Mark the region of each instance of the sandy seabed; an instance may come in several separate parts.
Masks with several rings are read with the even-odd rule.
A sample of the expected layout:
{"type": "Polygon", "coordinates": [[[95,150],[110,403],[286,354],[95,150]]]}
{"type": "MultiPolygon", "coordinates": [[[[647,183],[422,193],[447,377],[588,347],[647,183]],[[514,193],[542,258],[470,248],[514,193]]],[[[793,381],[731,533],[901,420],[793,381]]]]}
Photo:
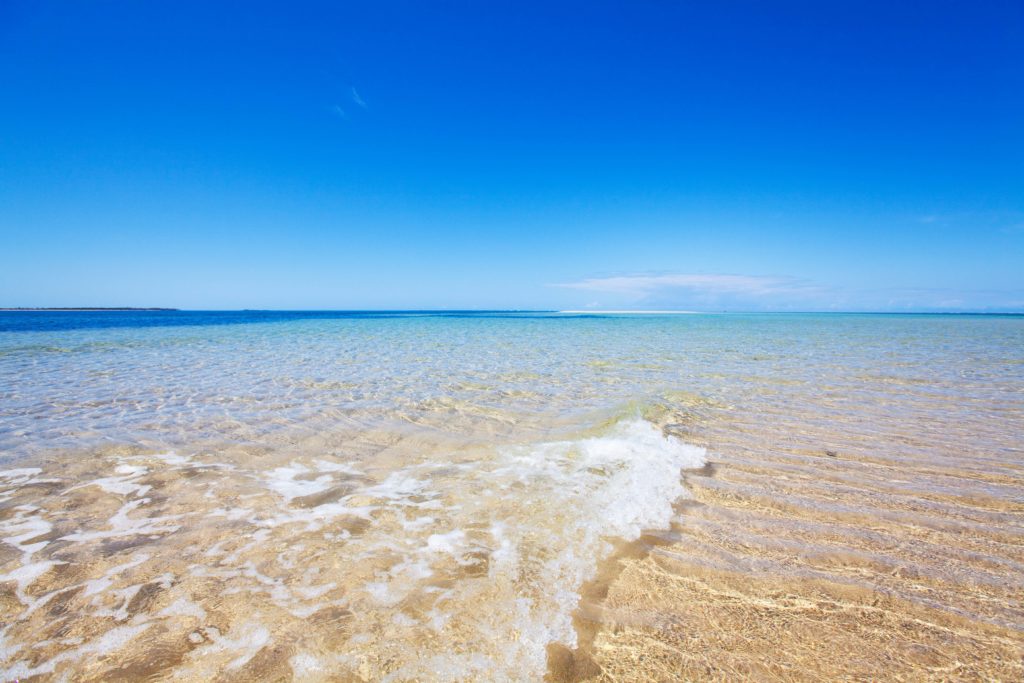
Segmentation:
{"type": "Polygon", "coordinates": [[[859,316],[649,316],[318,320],[114,329],[43,329],[0,337],[0,678],[48,681],[173,680],[196,681],[642,681],[1023,680],[1024,667],[1024,318],[859,316]]]}
{"type": "Polygon", "coordinates": [[[679,516],[669,531],[646,534],[603,563],[599,579],[587,585],[576,617],[580,648],[550,647],[548,681],[738,681],[1024,681],[1024,468],[1019,460],[981,463],[947,446],[945,457],[874,457],[865,452],[879,435],[848,443],[849,452],[811,444],[834,444],[839,437],[826,429],[796,429],[792,419],[780,414],[777,421],[729,418],[706,423],[689,438],[708,444],[712,454],[708,466],[685,477],[693,498],[679,505],[679,516]]]}

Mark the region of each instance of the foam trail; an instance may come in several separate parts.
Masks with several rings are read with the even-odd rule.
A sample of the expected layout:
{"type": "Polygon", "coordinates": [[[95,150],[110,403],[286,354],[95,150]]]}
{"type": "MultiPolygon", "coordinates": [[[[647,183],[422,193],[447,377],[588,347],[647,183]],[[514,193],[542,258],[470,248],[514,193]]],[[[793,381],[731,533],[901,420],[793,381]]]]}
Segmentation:
{"type": "Polygon", "coordinates": [[[687,494],[681,480],[681,470],[703,466],[706,451],[666,435],[650,423],[638,418],[615,423],[604,435],[581,439],[540,443],[501,449],[491,465],[465,473],[480,493],[450,520],[465,524],[485,513],[490,517],[488,537],[471,541],[460,527],[426,537],[425,553],[448,553],[463,565],[482,550],[488,557],[487,579],[462,581],[452,591],[451,599],[435,615],[446,634],[467,632],[466,647],[444,654],[423,648],[404,655],[405,664],[385,680],[420,678],[435,680],[540,680],[546,668],[547,646],[554,641],[575,647],[576,637],[572,622],[582,584],[594,576],[599,561],[611,552],[609,537],[632,541],[645,529],[668,527],[674,514],[673,503],[687,494]]]}
{"type": "MultiPolygon", "coordinates": [[[[242,671],[291,637],[312,650],[280,650],[298,676],[315,679],[318,671],[350,670],[367,680],[540,680],[545,675],[548,644],[576,645],[572,616],[578,605],[581,587],[612,549],[611,539],[634,540],[646,529],[670,526],[676,500],[686,495],[680,471],[704,464],[704,450],[681,442],[640,417],[619,421],[597,436],[467,451],[462,455],[439,451],[369,477],[352,465],[309,457],[277,462],[275,467],[245,469],[202,467],[211,499],[188,479],[171,473],[198,466],[188,458],[147,457],[146,466],[111,459],[107,475],[59,490],[108,512],[58,539],[83,557],[95,557],[99,548],[122,542],[128,550],[142,537],[147,552],[114,555],[64,593],[90,631],[84,645],[35,660],[22,654],[36,603],[57,598],[57,589],[36,598],[30,588],[55,562],[41,557],[49,542],[37,539],[52,530],[41,509],[26,505],[2,523],[0,537],[23,553],[19,567],[7,574],[25,608],[2,637],[9,642],[0,675],[14,676],[72,670],[85,653],[120,648],[155,623],[185,630],[174,646],[185,648],[174,676],[198,681],[226,671],[242,671]],[[345,629],[322,628],[306,642],[299,620],[344,614],[345,629]],[[234,618],[218,624],[209,621],[228,594],[234,618]],[[145,600],[153,601],[144,612],[135,608],[145,600]]],[[[4,472],[10,482],[36,481],[39,470],[4,472]]]]}

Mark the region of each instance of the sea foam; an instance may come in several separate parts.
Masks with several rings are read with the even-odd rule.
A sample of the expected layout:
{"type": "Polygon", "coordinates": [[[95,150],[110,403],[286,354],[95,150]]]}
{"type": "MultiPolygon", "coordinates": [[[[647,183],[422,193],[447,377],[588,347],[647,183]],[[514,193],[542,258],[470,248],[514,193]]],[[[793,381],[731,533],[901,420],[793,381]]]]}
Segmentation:
{"type": "MultiPolygon", "coordinates": [[[[461,474],[459,485],[478,491],[476,499],[466,499],[454,510],[449,508],[446,523],[467,526],[428,534],[419,553],[435,557],[441,552],[464,565],[481,552],[488,557],[487,577],[460,581],[439,600],[433,614],[435,629],[450,635],[472,629],[473,637],[443,653],[409,645],[404,665],[388,673],[384,680],[419,678],[434,680],[539,680],[545,674],[548,644],[556,642],[572,647],[577,644],[571,616],[579,604],[581,585],[595,575],[599,561],[612,552],[612,540],[634,541],[644,529],[668,527],[674,515],[673,503],[687,494],[681,479],[681,470],[703,466],[706,451],[666,435],[655,425],[638,418],[621,421],[599,436],[501,448],[494,459],[461,474]],[[491,518],[485,537],[467,535],[469,523],[485,515],[491,518]]],[[[385,590],[391,603],[404,596],[378,582],[372,588],[379,598],[385,590]]]]}
{"type": "MultiPolygon", "coordinates": [[[[201,468],[211,501],[186,479],[169,477],[170,471],[203,464],[188,457],[131,456],[111,459],[109,473],[62,490],[97,497],[109,512],[59,539],[83,553],[115,540],[145,536],[147,550],[97,566],[98,573],[80,579],[79,608],[95,627],[81,645],[42,662],[19,658],[17,641],[34,609],[57,594],[57,588],[35,599],[27,590],[54,562],[40,557],[48,542],[35,539],[52,529],[42,509],[26,505],[0,524],[0,537],[24,553],[20,567],[7,574],[25,607],[16,627],[0,631],[7,644],[5,675],[27,675],[67,668],[86,654],[124,647],[153,624],[182,629],[191,649],[175,674],[199,679],[243,667],[296,623],[318,614],[346,614],[344,632],[318,631],[316,638],[331,638],[332,646],[295,655],[290,665],[300,677],[315,678],[319,670],[351,669],[371,680],[538,680],[544,677],[549,644],[577,645],[573,619],[582,588],[617,541],[634,541],[644,530],[669,527],[674,515],[673,503],[687,495],[680,472],[704,465],[704,449],[686,444],[639,417],[620,421],[591,436],[453,452],[435,451],[375,470],[306,455],[262,469],[201,468]],[[160,586],[151,611],[131,613],[129,605],[146,583],[160,586]],[[226,595],[238,617],[217,625],[203,624],[226,595]],[[217,585],[214,602],[203,592],[217,585]],[[188,507],[179,505],[191,491],[188,507]]],[[[4,472],[6,481],[27,486],[42,473],[34,469],[4,472]]]]}

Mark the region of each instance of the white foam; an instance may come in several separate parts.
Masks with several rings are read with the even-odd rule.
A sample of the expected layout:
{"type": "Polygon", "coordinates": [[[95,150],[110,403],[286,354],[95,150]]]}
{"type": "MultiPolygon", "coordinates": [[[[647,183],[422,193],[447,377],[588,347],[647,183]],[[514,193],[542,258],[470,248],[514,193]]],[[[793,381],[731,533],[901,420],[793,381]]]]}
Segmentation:
{"type": "Polygon", "coordinates": [[[14,581],[16,585],[16,593],[20,601],[24,604],[29,605],[33,602],[25,593],[26,589],[37,579],[48,571],[57,564],[55,561],[48,561],[31,562],[23,563],[8,573],[0,575],[0,582],[14,581]]]}
{"type": "Polygon", "coordinates": [[[318,471],[325,472],[339,473],[353,475],[353,476],[362,474],[352,463],[337,463],[319,459],[313,461],[318,471]]]}
{"type": "Polygon", "coordinates": [[[320,661],[314,656],[305,652],[300,652],[290,657],[289,662],[296,680],[318,680],[322,679],[325,673],[325,668],[320,661]]]}
{"type": "Polygon", "coordinates": [[[206,611],[199,605],[186,598],[182,597],[177,600],[158,612],[158,616],[170,616],[193,617],[201,621],[206,619],[207,615],[206,611]]]}
{"type": "Polygon", "coordinates": [[[39,468],[16,468],[14,469],[0,471],[0,479],[8,480],[5,483],[9,485],[17,485],[26,481],[43,471],[39,468]]]}
{"type": "MultiPolygon", "coordinates": [[[[225,534],[201,551],[208,560],[183,570],[184,578],[209,577],[223,583],[223,594],[303,618],[331,603],[358,613],[359,633],[349,640],[345,652],[367,668],[364,677],[438,680],[543,678],[549,643],[576,644],[572,615],[579,602],[579,590],[611,548],[609,538],[634,539],[646,528],[665,528],[672,522],[674,501],[686,495],[679,470],[704,464],[704,451],[667,436],[650,423],[637,419],[620,422],[600,436],[471,451],[472,461],[459,452],[450,459],[433,457],[389,472],[380,482],[370,482],[352,464],[310,459],[220,482],[225,497],[219,508],[189,512],[187,520],[228,519],[246,534],[225,534]],[[296,499],[328,491],[342,482],[353,489],[319,506],[295,505],[296,499]],[[446,635],[476,633],[455,652],[445,652],[446,635]],[[323,539],[345,545],[335,553],[323,548],[323,539]],[[394,662],[395,669],[374,670],[376,661],[394,662]],[[417,607],[409,616],[397,610],[408,603],[417,607]],[[372,523],[352,525],[353,516],[372,523]],[[422,638],[433,629],[437,638],[422,638]],[[330,567],[319,560],[331,556],[330,567]]],[[[270,631],[259,623],[235,623],[226,634],[201,625],[207,618],[205,607],[182,597],[154,614],[129,616],[127,606],[141,588],[145,571],[132,569],[149,558],[141,555],[82,584],[93,614],[138,628],[141,618],[173,620],[197,646],[176,674],[201,680],[245,665],[272,640],[270,631]]],[[[84,483],[123,497],[120,507],[101,530],[92,523],[63,538],[79,542],[141,534],[152,536],[176,531],[184,515],[155,515],[175,508],[162,498],[149,501],[143,477],[163,467],[191,467],[192,458],[164,453],[117,466],[110,476],[84,483]]],[[[0,525],[1,536],[25,555],[14,579],[23,590],[50,567],[36,555],[47,543],[33,540],[53,529],[37,508],[24,505],[0,525]]],[[[338,662],[299,650],[290,663],[297,678],[316,679],[338,662]]],[[[0,474],[0,482],[31,482],[40,472],[29,468],[0,474]]],[[[257,609],[250,618],[273,618],[257,609]]]]}
{"type": "Polygon", "coordinates": [[[29,485],[47,483],[55,483],[59,480],[53,479],[41,479],[37,477],[43,471],[39,468],[17,468],[0,471],[0,502],[4,502],[11,499],[20,488],[29,485]]]}
{"type": "Polygon", "coordinates": [[[238,637],[233,639],[223,637],[219,639],[218,644],[229,650],[240,651],[240,655],[227,664],[227,670],[239,668],[244,665],[261,649],[271,641],[270,633],[264,626],[256,624],[246,624],[240,628],[238,637]]]}
{"type": "Polygon", "coordinates": [[[40,514],[40,509],[32,505],[20,505],[15,507],[15,516],[0,522],[0,533],[11,535],[3,536],[2,540],[22,552],[21,564],[7,573],[0,575],[0,581],[13,581],[16,585],[16,594],[22,603],[30,606],[35,602],[26,593],[27,588],[37,579],[58,564],[65,563],[51,560],[33,561],[33,556],[47,545],[48,541],[28,542],[51,531],[53,526],[40,514]]]}
{"type": "Polygon", "coordinates": [[[29,505],[15,506],[16,513],[14,517],[0,522],[0,533],[13,535],[3,537],[2,540],[16,547],[23,552],[31,554],[46,546],[46,541],[26,546],[24,542],[45,534],[52,530],[52,525],[39,514],[32,514],[38,512],[39,508],[29,505]]]}
{"type": "Polygon", "coordinates": [[[315,586],[301,586],[294,588],[294,591],[304,598],[307,599],[312,600],[320,597],[334,589],[337,585],[334,581],[326,584],[315,586]]]}
{"type": "Polygon", "coordinates": [[[330,488],[334,480],[330,474],[325,474],[314,479],[295,479],[298,477],[312,473],[311,469],[299,463],[294,463],[290,466],[276,468],[269,473],[267,486],[290,502],[293,498],[309,496],[325,491],[330,488]]]}
{"type": "Polygon", "coordinates": [[[445,534],[433,534],[428,537],[426,547],[432,552],[440,552],[454,554],[458,552],[464,545],[466,533],[458,528],[445,534]]]}
{"type": "Polygon", "coordinates": [[[179,467],[192,464],[193,460],[193,456],[183,456],[172,452],[150,456],[154,458],[160,460],[169,465],[179,467]]]}
{"type": "Polygon", "coordinates": [[[401,577],[415,581],[431,577],[434,573],[427,562],[422,559],[412,560],[411,559],[399,563],[395,565],[389,570],[389,574],[393,577],[401,577]]]}
{"type": "Polygon", "coordinates": [[[149,472],[147,467],[139,465],[131,465],[123,464],[115,467],[115,472],[118,476],[100,478],[71,487],[68,492],[91,486],[97,486],[106,492],[124,496],[132,495],[139,496],[145,495],[152,487],[149,485],[139,484],[135,480],[149,472]]]}
{"type": "Polygon", "coordinates": [[[271,528],[291,524],[304,524],[307,532],[316,531],[335,518],[349,516],[369,519],[369,514],[374,508],[370,506],[350,506],[340,502],[321,505],[306,509],[288,510],[266,517],[256,523],[271,528]]]}
{"type": "Polygon", "coordinates": [[[429,493],[426,489],[427,482],[417,478],[408,471],[402,470],[391,474],[382,482],[368,488],[361,493],[367,496],[384,499],[396,504],[413,506],[422,505],[407,499],[414,496],[425,495],[429,493]]]}
{"type": "Polygon", "coordinates": [[[15,680],[53,673],[57,665],[66,661],[76,661],[84,655],[106,655],[120,650],[137,636],[150,627],[152,623],[140,624],[115,627],[93,640],[72,650],[67,650],[35,667],[31,667],[24,661],[17,662],[5,670],[0,670],[0,675],[9,680],[15,680]]]}
{"type": "MultiPolygon", "coordinates": [[[[513,481],[539,491],[551,491],[552,500],[545,506],[559,522],[549,543],[560,550],[543,564],[540,579],[548,604],[536,603],[520,614],[515,627],[523,636],[516,645],[538,673],[543,671],[546,644],[553,640],[574,647],[577,639],[570,617],[579,599],[578,591],[583,582],[592,577],[598,560],[611,550],[604,538],[617,537],[628,541],[637,538],[644,528],[667,528],[674,514],[673,502],[687,495],[680,478],[681,469],[701,467],[705,460],[705,450],[666,436],[653,425],[639,418],[618,423],[606,435],[575,441],[552,442],[509,449],[507,465],[499,470],[513,481]]],[[[510,552],[491,559],[501,571],[501,563],[515,564],[520,558],[510,552]]],[[[506,539],[522,551],[526,538],[506,539]]],[[[500,530],[501,537],[512,536],[511,526],[500,530]]]]}
{"type": "Polygon", "coordinates": [[[101,593],[111,586],[120,573],[136,567],[146,562],[151,557],[146,554],[141,554],[136,556],[131,560],[125,563],[110,568],[98,579],[89,580],[84,583],[85,588],[83,592],[83,598],[101,593]]]}
{"type": "Polygon", "coordinates": [[[430,516],[419,516],[410,521],[405,518],[402,519],[401,524],[404,531],[419,531],[435,523],[435,518],[430,516]]]}
{"type": "Polygon", "coordinates": [[[400,656],[403,665],[389,675],[396,680],[425,678],[433,680],[494,679],[539,680],[545,673],[548,646],[552,641],[575,647],[576,639],[572,618],[582,584],[594,575],[599,561],[612,549],[608,538],[636,539],[644,529],[668,527],[674,515],[673,502],[687,495],[681,480],[681,470],[703,466],[705,451],[664,434],[655,426],[639,418],[614,424],[604,435],[584,439],[539,443],[501,449],[494,458],[429,481],[416,475],[415,467],[395,473],[371,490],[394,506],[417,505],[425,496],[438,507],[455,496],[459,503],[443,506],[442,521],[451,531],[429,534],[430,524],[414,525],[400,518],[403,530],[422,539],[386,576],[363,586],[373,600],[386,608],[395,605],[417,588],[428,595],[433,589],[423,583],[433,563],[477,564],[481,554],[488,556],[487,576],[460,580],[452,589],[438,594],[431,609],[425,612],[427,626],[442,634],[456,620],[464,628],[469,624],[479,634],[477,651],[444,654],[414,647],[400,656]],[[484,533],[467,534],[468,522],[478,524],[482,516],[491,518],[484,533]],[[496,493],[486,496],[479,493],[490,489],[496,493]]]}
{"type": "Polygon", "coordinates": [[[160,535],[173,532],[179,529],[180,525],[170,523],[183,515],[169,515],[158,517],[136,519],[129,517],[129,513],[150,501],[144,498],[126,502],[108,521],[109,529],[93,531],[78,531],[61,538],[65,540],[82,542],[137,535],[160,535]]]}

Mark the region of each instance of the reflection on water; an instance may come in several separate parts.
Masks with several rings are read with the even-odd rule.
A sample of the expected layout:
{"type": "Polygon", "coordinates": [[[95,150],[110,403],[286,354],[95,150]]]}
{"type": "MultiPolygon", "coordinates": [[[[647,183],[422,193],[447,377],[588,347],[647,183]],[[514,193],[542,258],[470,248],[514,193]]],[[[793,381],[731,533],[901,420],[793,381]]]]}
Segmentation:
{"type": "Polygon", "coordinates": [[[6,677],[238,679],[467,680],[738,678],[1020,678],[1024,622],[1024,318],[851,316],[473,317],[311,317],[255,323],[101,328],[70,324],[0,334],[0,666],[6,677]]]}

